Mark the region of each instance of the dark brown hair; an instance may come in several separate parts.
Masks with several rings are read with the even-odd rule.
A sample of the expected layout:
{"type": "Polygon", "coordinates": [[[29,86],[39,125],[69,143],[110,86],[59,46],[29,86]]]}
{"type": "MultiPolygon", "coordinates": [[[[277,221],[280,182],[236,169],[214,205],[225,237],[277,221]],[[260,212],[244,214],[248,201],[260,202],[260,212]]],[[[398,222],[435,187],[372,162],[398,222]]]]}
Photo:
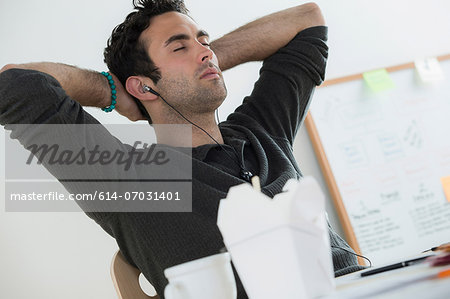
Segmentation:
{"type": "MultiPolygon", "coordinates": [[[[133,0],[134,11],[127,16],[124,22],[115,27],[104,51],[104,61],[107,65],[110,71],[116,75],[121,83],[125,86],[127,78],[134,75],[140,75],[148,77],[156,84],[161,77],[159,70],[148,55],[145,45],[139,39],[142,32],[149,27],[152,18],[167,12],[175,11],[187,15],[188,11],[185,6],[183,0],[133,0]]],[[[150,116],[141,102],[141,101],[133,97],[140,111],[148,120],[151,125],[152,122],[150,116]]]]}

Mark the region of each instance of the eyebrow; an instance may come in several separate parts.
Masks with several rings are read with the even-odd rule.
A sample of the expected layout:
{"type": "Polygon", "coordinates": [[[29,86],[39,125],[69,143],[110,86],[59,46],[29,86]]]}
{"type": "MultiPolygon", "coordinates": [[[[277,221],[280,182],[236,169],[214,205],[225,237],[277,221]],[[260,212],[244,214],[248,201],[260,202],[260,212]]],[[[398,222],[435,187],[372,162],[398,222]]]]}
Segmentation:
{"type": "MultiPolygon", "coordinates": [[[[189,40],[190,38],[190,36],[186,34],[177,34],[172,36],[164,42],[164,47],[166,47],[171,43],[175,41],[182,40],[189,40]]],[[[203,30],[199,30],[197,33],[197,38],[199,38],[205,36],[209,38],[209,34],[205,31],[203,30]]]]}

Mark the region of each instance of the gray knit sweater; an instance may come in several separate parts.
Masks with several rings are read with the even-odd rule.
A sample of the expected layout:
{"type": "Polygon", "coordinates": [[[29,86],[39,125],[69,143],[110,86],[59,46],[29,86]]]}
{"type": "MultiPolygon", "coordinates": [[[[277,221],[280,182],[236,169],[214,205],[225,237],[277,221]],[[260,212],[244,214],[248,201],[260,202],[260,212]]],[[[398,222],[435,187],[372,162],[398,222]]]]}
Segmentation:
{"type": "MultiPolygon", "coordinates": [[[[225,143],[222,148],[212,144],[192,148],[192,213],[116,213],[90,212],[86,214],[94,220],[109,234],[116,239],[121,251],[128,261],[139,268],[156,289],[162,298],[167,281],[163,273],[164,269],[188,261],[218,253],[224,246],[221,235],[216,223],[219,200],[225,197],[230,187],[244,182],[239,176],[239,165],[230,158],[235,150],[247,169],[260,177],[262,192],[271,197],[280,192],[289,178],[300,179],[302,175],[293,155],[292,146],[296,134],[303,121],[315,87],[323,82],[328,51],[326,44],[328,28],[320,26],[307,29],[301,32],[286,46],[264,61],[259,78],[254,87],[253,91],[227,120],[219,125],[225,143]]],[[[0,123],[8,129],[8,124],[27,123],[70,124],[98,124],[97,120],[90,115],[76,102],[69,98],[56,80],[49,75],[34,71],[13,69],[0,74],[0,123]]],[[[353,250],[329,227],[334,267],[337,276],[361,269],[354,255],[348,253],[353,250]]],[[[100,137],[120,148],[129,148],[105,133],[100,137]]],[[[236,272],[238,298],[248,298],[236,272]]],[[[69,191],[83,191],[81,185],[63,183],[69,191]]],[[[138,178],[148,172],[149,167],[135,167],[138,178]]],[[[15,138],[24,143],[20,134],[16,134],[15,138]]],[[[99,136],[86,136],[98,140],[99,136]]]]}

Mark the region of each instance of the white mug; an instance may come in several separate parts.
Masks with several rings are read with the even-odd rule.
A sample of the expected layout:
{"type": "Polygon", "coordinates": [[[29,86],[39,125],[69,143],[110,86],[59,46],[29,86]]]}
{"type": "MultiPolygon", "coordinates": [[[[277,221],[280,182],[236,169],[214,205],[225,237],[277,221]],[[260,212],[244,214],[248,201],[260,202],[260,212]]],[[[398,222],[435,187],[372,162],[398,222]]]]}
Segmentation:
{"type": "Polygon", "coordinates": [[[195,260],[171,267],[166,269],[164,273],[169,282],[165,289],[164,293],[166,299],[231,299],[236,299],[237,295],[236,285],[230,261],[230,256],[228,252],[218,254],[195,260]]]}

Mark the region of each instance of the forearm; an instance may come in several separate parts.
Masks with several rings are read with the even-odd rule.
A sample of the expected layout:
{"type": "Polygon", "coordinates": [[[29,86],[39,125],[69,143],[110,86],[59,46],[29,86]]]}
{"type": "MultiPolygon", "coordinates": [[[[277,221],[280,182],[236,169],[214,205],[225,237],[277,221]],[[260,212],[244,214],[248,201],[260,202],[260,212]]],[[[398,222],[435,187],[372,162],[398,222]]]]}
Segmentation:
{"type": "Polygon", "coordinates": [[[308,3],[265,16],[241,27],[226,35],[212,42],[211,46],[218,58],[220,69],[225,70],[246,62],[263,60],[270,56],[291,41],[300,31],[313,26],[325,25],[324,19],[318,6],[313,3],[308,3]]]}
{"type": "Polygon", "coordinates": [[[38,63],[17,64],[10,64],[5,66],[1,71],[13,68],[28,69],[34,70],[49,74],[55,78],[70,97],[78,102],[83,106],[102,107],[110,105],[111,101],[111,91],[105,77],[97,72],[83,69],[68,65],[59,63],[43,62],[38,63]]]}

